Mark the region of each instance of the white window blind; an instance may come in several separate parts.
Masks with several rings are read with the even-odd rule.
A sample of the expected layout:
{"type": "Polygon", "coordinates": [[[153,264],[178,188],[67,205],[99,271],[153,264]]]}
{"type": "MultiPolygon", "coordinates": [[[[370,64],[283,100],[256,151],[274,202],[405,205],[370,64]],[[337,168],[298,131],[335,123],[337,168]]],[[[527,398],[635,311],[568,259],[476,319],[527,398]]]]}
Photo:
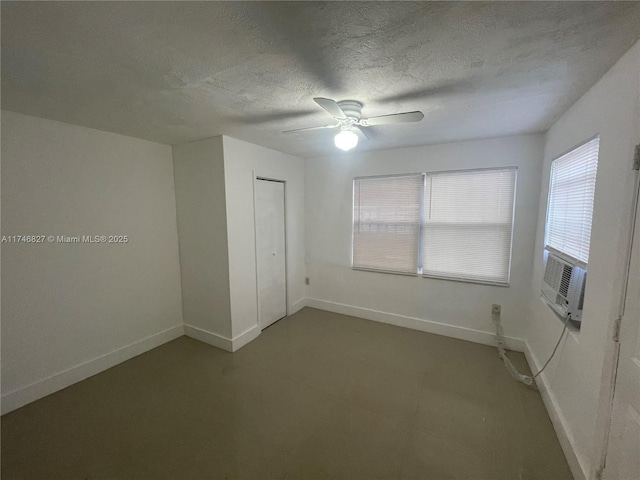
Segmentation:
{"type": "Polygon", "coordinates": [[[509,280],[517,168],[501,168],[378,177],[354,178],[353,243],[353,268],[410,274],[422,273],[424,276],[507,285],[509,280]]]}
{"type": "Polygon", "coordinates": [[[546,228],[546,243],[545,248],[556,251],[569,257],[584,268],[588,263],[594,199],[599,147],[599,137],[596,137],[557,159],[552,162],[546,228]]]}
{"type": "Polygon", "coordinates": [[[353,249],[353,266],[357,268],[411,274],[417,273],[420,230],[422,183],[422,174],[401,176],[359,178],[354,180],[353,249]]]}
{"type": "Polygon", "coordinates": [[[429,276],[503,284],[508,284],[509,279],[516,179],[516,168],[459,171],[428,174],[425,181],[422,273],[429,276]]]}

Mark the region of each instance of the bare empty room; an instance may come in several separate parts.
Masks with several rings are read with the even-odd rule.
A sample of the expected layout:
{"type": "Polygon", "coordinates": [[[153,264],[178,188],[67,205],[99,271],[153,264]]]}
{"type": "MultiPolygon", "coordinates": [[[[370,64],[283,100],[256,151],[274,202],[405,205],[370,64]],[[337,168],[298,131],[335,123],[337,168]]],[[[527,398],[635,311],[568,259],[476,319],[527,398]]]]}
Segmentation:
{"type": "Polygon", "coordinates": [[[1,7],[1,477],[8,480],[286,479],[637,480],[640,475],[640,1],[450,1],[334,1],[88,2],[2,1],[1,7]]]}

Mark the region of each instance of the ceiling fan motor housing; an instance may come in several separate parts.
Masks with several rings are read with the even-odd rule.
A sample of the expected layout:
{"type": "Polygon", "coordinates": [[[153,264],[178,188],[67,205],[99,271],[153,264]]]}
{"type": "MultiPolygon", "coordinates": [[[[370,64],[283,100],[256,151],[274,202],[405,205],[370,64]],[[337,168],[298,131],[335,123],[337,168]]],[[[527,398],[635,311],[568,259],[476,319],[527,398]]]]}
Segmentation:
{"type": "Polygon", "coordinates": [[[362,103],[352,100],[346,100],[337,102],[340,108],[348,118],[353,121],[349,123],[355,123],[360,119],[361,115],[362,103]]]}

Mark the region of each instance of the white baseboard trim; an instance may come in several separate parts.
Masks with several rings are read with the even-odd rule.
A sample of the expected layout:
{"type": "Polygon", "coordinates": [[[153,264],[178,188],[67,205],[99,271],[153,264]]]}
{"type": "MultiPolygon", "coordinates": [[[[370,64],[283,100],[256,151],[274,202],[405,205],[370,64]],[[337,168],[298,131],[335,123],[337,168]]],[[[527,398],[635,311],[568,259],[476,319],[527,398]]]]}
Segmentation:
{"type": "Polygon", "coordinates": [[[192,325],[184,324],[184,334],[187,336],[208,344],[232,353],[232,340],[228,338],[192,325]]]}
{"type": "MultiPolygon", "coordinates": [[[[349,305],[311,298],[307,298],[305,302],[306,306],[328,311],[357,317],[365,319],[430,333],[446,336],[491,346],[497,346],[495,333],[472,329],[465,327],[450,325],[418,318],[349,305]]],[[[514,351],[523,352],[525,348],[524,340],[513,337],[505,337],[507,348],[514,351]]]]}
{"type": "Polygon", "coordinates": [[[183,325],[181,324],[147,337],[57,373],[26,386],[2,395],[1,408],[1,413],[5,414],[85,379],[177,338],[184,334],[183,325]]]}
{"type": "Polygon", "coordinates": [[[296,313],[303,308],[307,306],[307,300],[308,299],[304,298],[299,301],[291,305],[291,309],[289,315],[292,315],[296,313]]]}
{"type": "Polygon", "coordinates": [[[185,324],[184,327],[184,334],[187,336],[224,350],[230,352],[234,352],[252,341],[260,335],[261,331],[259,327],[256,324],[232,339],[191,325],[185,324]]]}
{"type": "MultiPolygon", "coordinates": [[[[575,480],[585,480],[588,478],[587,469],[574,448],[574,442],[566,420],[560,409],[556,398],[549,386],[545,372],[535,379],[538,389],[541,394],[544,404],[548,413],[557,436],[575,480]]],[[[532,371],[538,371],[542,366],[535,355],[529,347],[528,343],[525,343],[525,357],[532,371]]]]}
{"type": "Polygon", "coordinates": [[[258,325],[254,325],[232,339],[232,353],[249,343],[255,339],[261,334],[261,330],[258,325]]]}

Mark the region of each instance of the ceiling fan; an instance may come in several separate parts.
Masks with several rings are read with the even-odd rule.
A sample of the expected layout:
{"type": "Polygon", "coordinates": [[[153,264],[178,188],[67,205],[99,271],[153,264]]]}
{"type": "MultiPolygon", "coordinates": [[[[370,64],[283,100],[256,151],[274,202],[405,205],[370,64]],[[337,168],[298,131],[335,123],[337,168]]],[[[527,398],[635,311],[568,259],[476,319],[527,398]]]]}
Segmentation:
{"type": "Polygon", "coordinates": [[[333,116],[337,123],[333,124],[284,131],[285,134],[324,129],[335,129],[339,127],[340,131],[335,137],[335,143],[338,148],[347,151],[353,148],[357,145],[359,139],[366,140],[367,138],[361,127],[375,126],[379,125],[414,122],[418,122],[424,118],[423,112],[418,111],[408,112],[378,116],[366,118],[361,118],[362,103],[354,100],[346,100],[338,102],[331,99],[318,97],[313,99],[316,103],[328,113],[333,116]]]}

